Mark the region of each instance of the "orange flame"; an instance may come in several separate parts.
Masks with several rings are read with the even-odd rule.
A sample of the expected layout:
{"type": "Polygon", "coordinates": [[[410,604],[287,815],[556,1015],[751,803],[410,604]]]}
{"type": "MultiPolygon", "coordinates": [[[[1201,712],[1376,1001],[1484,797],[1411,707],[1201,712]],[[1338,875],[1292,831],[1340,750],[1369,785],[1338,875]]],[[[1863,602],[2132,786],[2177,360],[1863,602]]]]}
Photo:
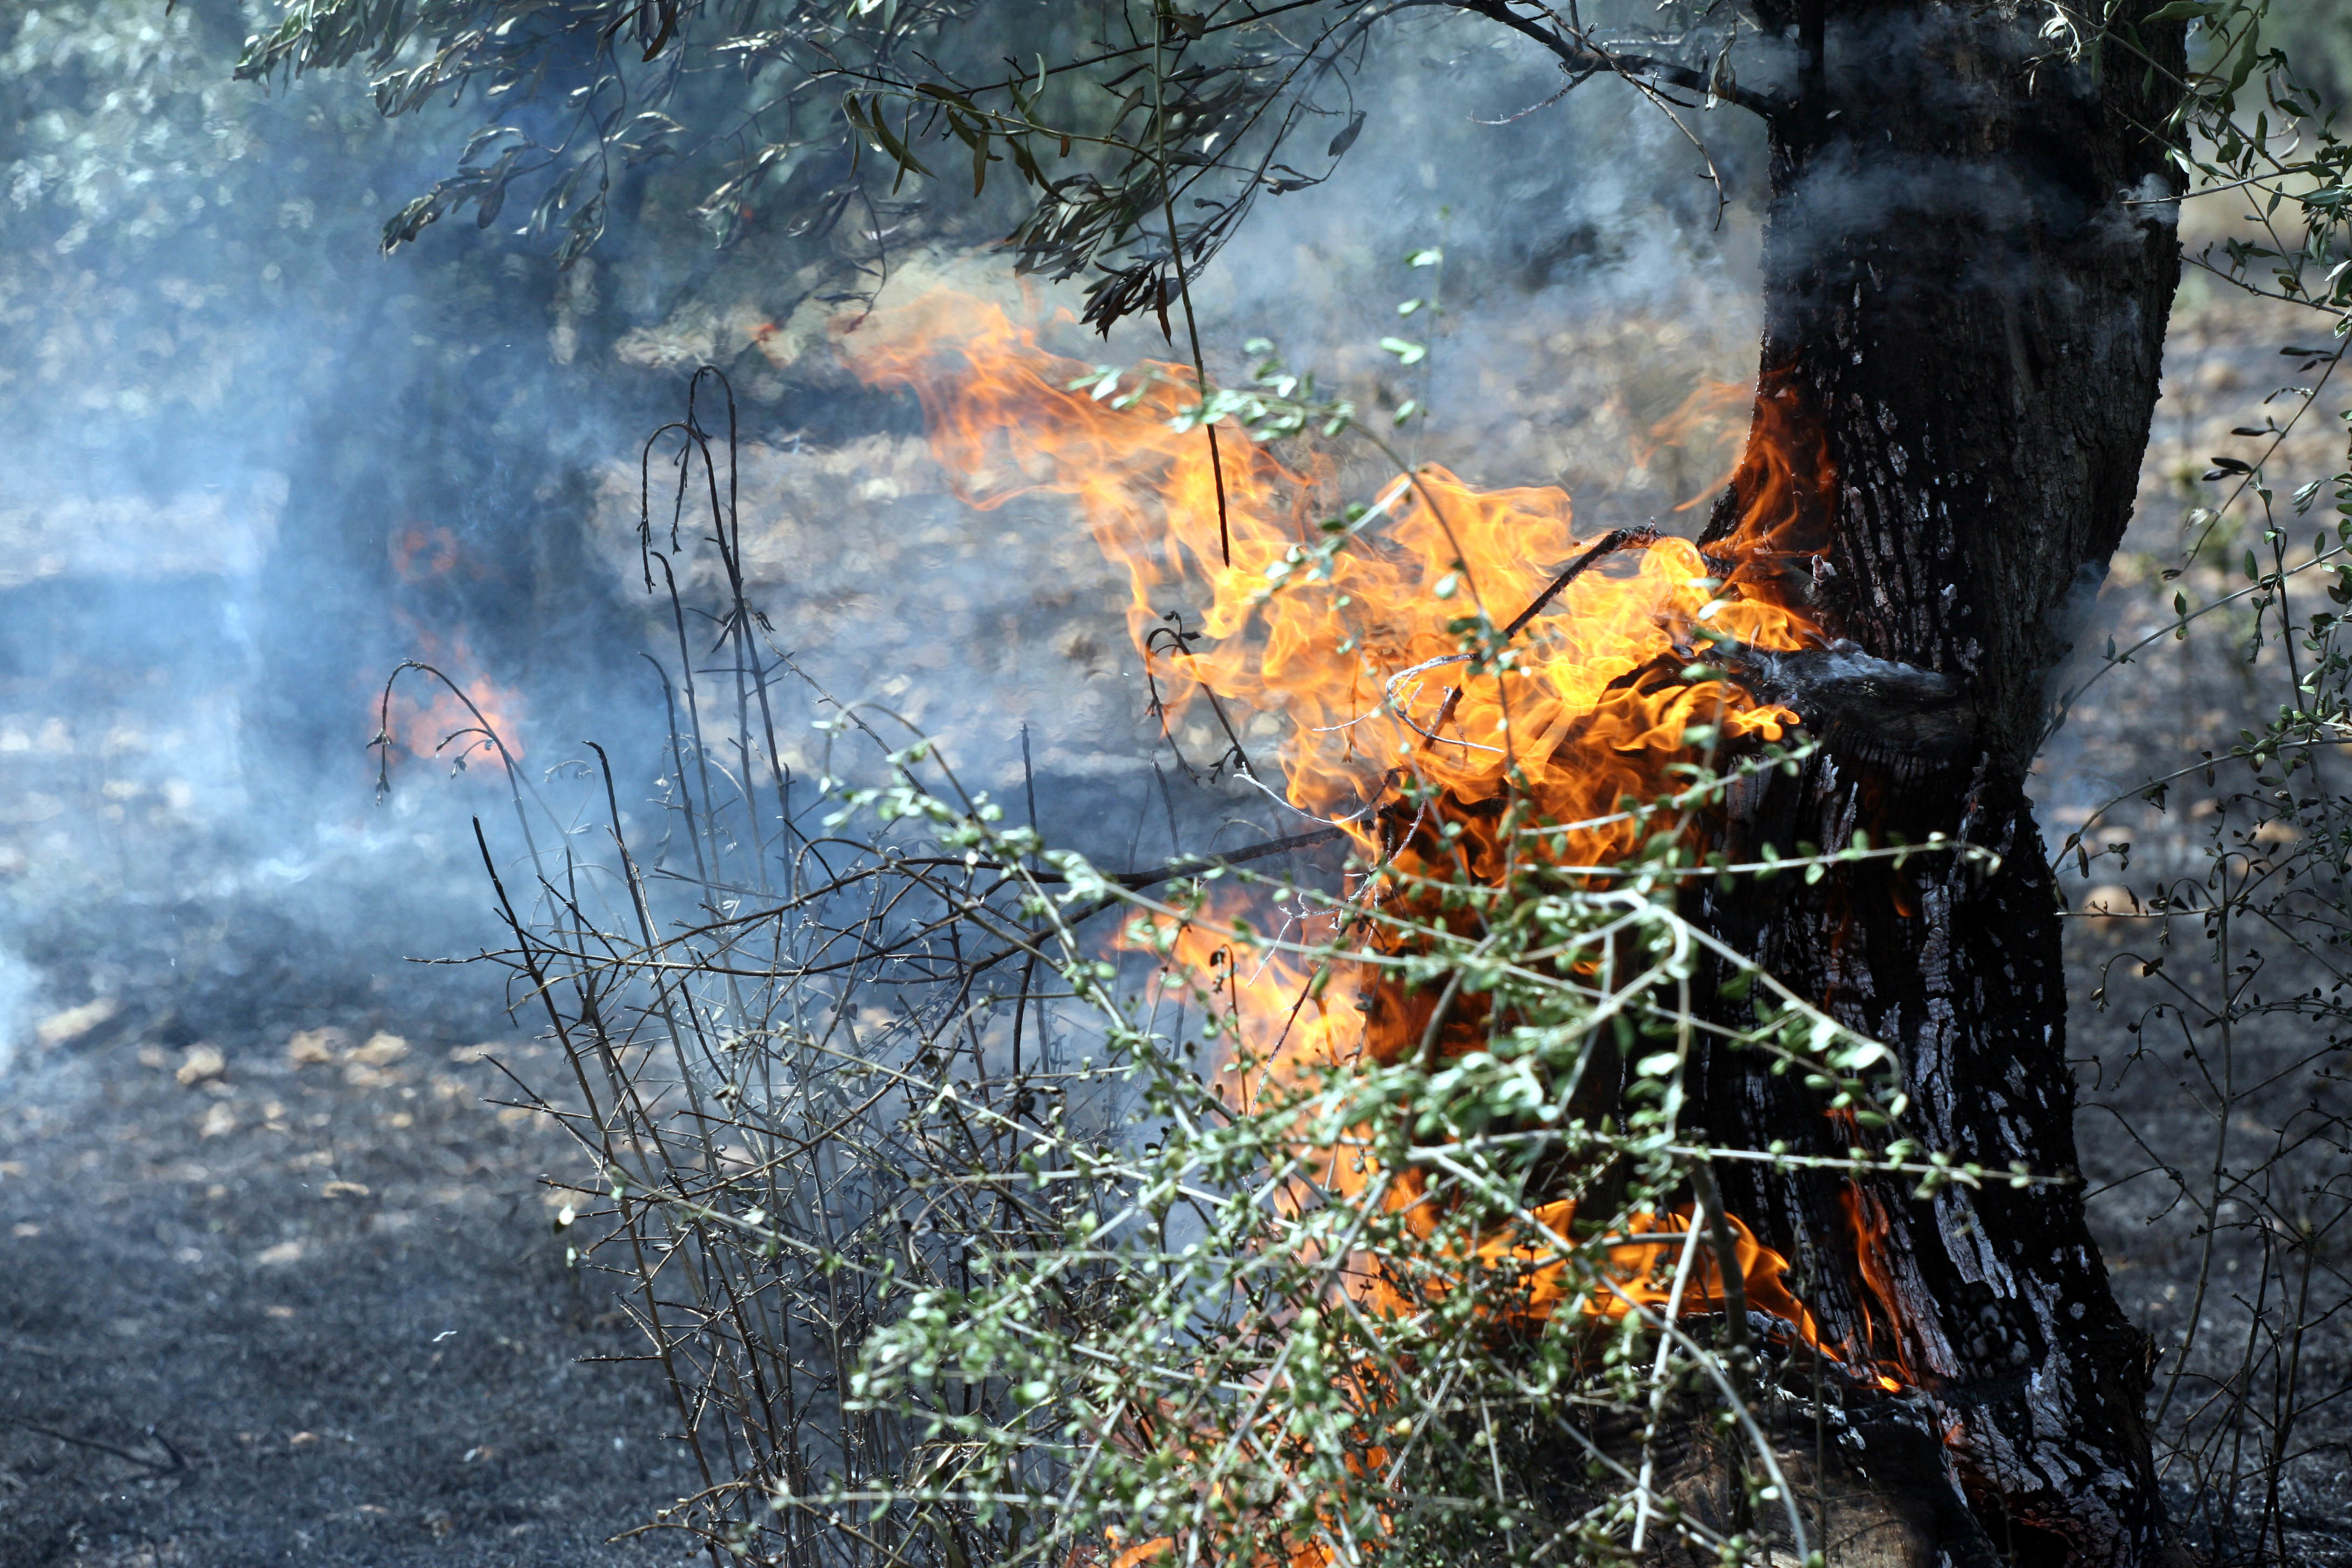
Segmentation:
{"type": "MultiPolygon", "coordinates": [[[[1618,1320],[1641,1308],[1664,1308],[1673,1298],[1673,1279],[1684,1247],[1662,1243],[1682,1242],[1690,1237],[1692,1209],[1685,1205],[1664,1215],[1643,1210],[1632,1215],[1613,1245],[1604,1238],[1607,1277],[1613,1291],[1584,1295],[1580,1310],[1589,1316],[1618,1320]]],[[[1781,1321],[1807,1344],[1819,1342],[1812,1314],[1781,1283],[1789,1264],[1780,1254],[1759,1241],[1738,1216],[1726,1215],[1746,1305],[1781,1321]]],[[[1701,1234],[1680,1297],[1684,1310],[1701,1313],[1720,1309],[1727,1299],[1716,1247],[1701,1234]]],[[[1565,1263],[1555,1261],[1534,1269],[1524,1284],[1526,1312],[1537,1319],[1548,1318],[1566,1298],[1570,1288],[1565,1263]]],[[[1574,1205],[1564,1200],[1532,1210],[1532,1218],[1546,1230],[1565,1237],[1574,1215],[1574,1205]]],[[[1498,1240],[1481,1249],[1500,1262],[1509,1243],[1498,1240]]]]}
{"type": "Polygon", "coordinates": [[[1737,416],[1753,408],[1753,389],[1745,383],[1708,381],[1698,385],[1677,408],[1633,441],[1633,455],[1636,464],[1646,468],[1664,450],[1703,448],[1710,461],[1723,461],[1722,470],[1691,497],[1674,507],[1675,512],[1687,512],[1710,503],[1732,480],[1739,467],[1737,416]],[[1734,454],[1727,459],[1715,456],[1728,446],[1734,454]]]}
{"type": "MultiPolygon", "coordinates": [[[[852,365],[869,383],[911,387],[923,405],[933,450],[968,503],[989,510],[1034,493],[1071,499],[1105,552],[1130,575],[1129,635],[1150,666],[1172,677],[1174,711],[1204,693],[1288,721],[1281,763],[1289,801],[1314,816],[1348,816],[1378,798],[1392,770],[1403,769],[1466,805],[1496,800],[1517,768],[1538,812],[1562,823],[1615,815],[1621,796],[1653,796],[1693,724],[1777,740],[1796,715],[1719,679],[1681,680],[1682,657],[1702,627],[1763,649],[1793,650],[1815,639],[1811,622],[1774,595],[1721,592],[1696,545],[1671,536],[1598,563],[1550,600],[1520,634],[1511,668],[1463,678],[1460,664],[1398,676],[1462,652],[1461,619],[1482,611],[1498,627],[1535,603],[1562,565],[1595,542],[1575,536],[1569,496],[1549,486],[1480,492],[1434,465],[1385,487],[1375,506],[1383,514],[1314,582],[1308,565],[1322,538],[1313,510],[1335,468],[1318,458],[1292,467],[1250,441],[1223,442],[1223,487],[1232,564],[1222,561],[1218,479],[1202,436],[1169,423],[1192,397],[1189,369],[1166,365],[1131,409],[1071,386],[1089,367],[1050,353],[994,305],[939,292],[859,332],[852,365]],[[1194,622],[1176,623],[1197,583],[1209,591],[1194,622]]],[[[1801,492],[1819,479],[1778,454],[1794,439],[1764,439],[1733,479],[1747,514],[1724,552],[1759,586],[1791,547],[1801,492]]],[[[1565,864],[1605,864],[1634,848],[1635,826],[1622,821],[1553,840],[1565,864]]],[[[1781,399],[1759,400],[1759,421],[1786,417],[1781,399]]],[[[1377,854],[1375,830],[1362,822],[1349,831],[1377,854]]]]}
{"type": "MultiPolygon", "coordinates": [[[[1690,1205],[1664,1213],[1636,1211],[1619,1232],[1580,1244],[1575,1237],[1576,1203],[1559,1199],[1528,1210],[1523,1225],[1486,1235],[1466,1255],[1435,1259],[1444,1274],[1475,1280],[1496,1316],[1531,1323],[1548,1321],[1564,1308],[1595,1320],[1621,1320],[1638,1309],[1662,1309],[1675,1299],[1673,1279],[1692,1225],[1690,1205]],[[1602,1286],[1591,1288],[1568,1256],[1596,1250],[1602,1286]]],[[[1362,1014],[1316,993],[1302,967],[1232,942],[1230,922],[1210,921],[1181,926],[1168,948],[1171,970],[1192,976],[1210,975],[1211,999],[1231,1009],[1241,1023],[1245,1055],[1223,1064],[1222,1082],[1244,1112],[1292,1090],[1309,1089],[1321,1068],[1360,1057],[1366,1030],[1362,1014]],[[1263,1021],[1278,1008],[1283,1021],[1271,1031],[1263,1021]]],[[[1379,1203],[1425,1241],[1433,1241],[1441,1226],[1419,1172],[1383,1173],[1352,1137],[1344,1145],[1307,1151],[1316,1189],[1350,1198],[1365,1197],[1380,1183],[1379,1203]]],[[[1776,1319],[1798,1342],[1826,1350],[1812,1314],[1785,1285],[1788,1259],[1756,1237],[1737,1215],[1725,1217],[1746,1306],[1776,1319]]],[[[1716,1244],[1702,1233],[1679,1294],[1679,1310],[1698,1316],[1721,1310],[1727,1299],[1716,1244]]],[[[1417,1306],[1374,1267],[1346,1275],[1350,1292],[1366,1307],[1403,1313],[1417,1306]]]]}
{"type": "MultiPolygon", "coordinates": [[[[1220,472],[1204,436],[1181,418],[1196,395],[1190,369],[1160,364],[1122,391],[1106,388],[995,306],[943,291],[863,320],[843,344],[853,370],[870,384],[910,388],[922,404],[932,449],[966,502],[987,510],[1032,495],[1066,499],[1129,582],[1129,629],[1171,717],[1209,701],[1283,720],[1277,761],[1284,797],[1303,814],[1337,821],[1392,885],[1460,867],[1491,884],[1530,858],[1565,868],[1613,866],[1635,852],[1646,828],[1620,807],[1665,793],[1692,729],[1778,741],[1799,716],[1699,663],[1709,635],[1782,652],[1822,640],[1791,588],[1819,555],[1833,472],[1793,393],[1768,377],[1710,552],[1673,536],[1605,556],[1559,588],[1563,567],[1597,543],[1577,534],[1569,496],[1549,486],[1481,491],[1434,465],[1387,483],[1354,521],[1323,521],[1339,468],[1320,455],[1286,459],[1248,440],[1223,441],[1220,472]],[[1523,622],[1503,659],[1465,660],[1465,632],[1523,622]],[[1554,825],[1511,844],[1511,820],[1554,825]],[[1422,806],[1402,804],[1402,780],[1423,785],[1422,806]]],[[[1441,1056],[1485,1040],[1484,999],[1464,996],[1433,1031],[1433,998],[1370,974],[1321,974],[1230,934],[1234,906],[1154,932],[1171,969],[1191,975],[1232,1023],[1238,1041],[1219,1084],[1244,1107],[1352,1060],[1395,1061],[1427,1037],[1441,1056]]],[[[1574,1243],[1565,1200],[1531,1211],[1532,1224],[1431,1264],[1457,1282],[1475,1279],[1499,1315],[1539,1322],[1566,1309],[1601,1321],[1666,1304],[1691,1213],[1636,1214],[1620,1236],[1574,1243]],[[1563,1256],[1598,1245],[1611,1289],[1589,1289],[1563,1256]]],[[[1321,1191],[1376,1200],[1426,1238],[1439,1231],[1417,1172],[1381,1172],[1359,1145],[1311,1152],[1321,1191]]],[[[1727,1215],[1745,1301],[1825,1355],[1814,1317],[1784,1284],[1788,1260],[1727,1215]]],[[[1714,1246],[1702,1237],[1682,1285],[1683,1311],[1721,1311],[1727,1296],[1714,1246]]],[[[1347,1287],[1372,1307],[1400,1306],[1391,1286],[1367,1268],[1347,1287]]],[[[1164,1538],[1112,1550],[1112,1568],[1135,1568],[1171,1549],[1164,1538]]],[[[1266,1562],[1320,1563],[1320,1552],[1283,1542],[1266,1562]]],[[[1256,777],[1268,760],[1236,744],[1225,760],[1256,777]]],[[[1693,420],[1724,403],[1718,388],[1685,407],[1693,420]]]]}
{"type": "Polygon", "coordinates": [[[446,526],[412,522],[393,531],[386,542],[394,573],[404,584],[418,584],[446,574],[457,565],[463,555],[453,531],[446,526]]]}
{"type": "MultiPolygon", "coordinates": [[[[1864,1343],[1857,1349],[1856,1361],[1874,1361],[1879,1357],[1882,1333],[1892,1336],[1894,1306],[1898,1295],[1885,1251],[1892,1230],[1892,1220],[1875,1196],[1858,1184],[1850,1184],[1840,1198],[1853,1230],[1860,1272],[1865,1285],[1889,1320],[1883,1331],[1866,1300],[1862,1305],[1864,1343]]],[[[1891,1392],[1903,1385],[1881,1370],[1876,1374],[1880,1386],[1891,1392]]],[[[1903,1366],[1899,1353],[1884,1358],[1898,1367],[1903,1366]]]]}

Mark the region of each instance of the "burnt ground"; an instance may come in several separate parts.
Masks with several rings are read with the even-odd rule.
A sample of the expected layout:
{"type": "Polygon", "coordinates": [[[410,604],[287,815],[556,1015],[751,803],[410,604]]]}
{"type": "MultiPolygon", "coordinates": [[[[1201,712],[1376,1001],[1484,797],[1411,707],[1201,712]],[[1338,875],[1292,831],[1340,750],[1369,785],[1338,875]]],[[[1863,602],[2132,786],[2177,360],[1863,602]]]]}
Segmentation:
{"type": "MultiPolygon", "coordinates": [[[[2296,779],[2301,824],[2256,820],[2257,769],[2179,772],[2185,763],[2229,750],[2294,689],[2275,631],[2258,654],[2248,618],[2207,617],[2185,641],[2170,635],[2175,592],[2205,605],[2243,585],[2238,551],[2259,540],[2254,512],[2231,514],[2231,549],[2184,559],[2189,507],[2221,505],[2229,488],[2208,479],[2211,455],[2263,451],[2236,431],[2289,418],[2296,401],[2277,392],[2295,362],[2276,353],[2294,324],[2242,301],[2219,300],[2177,313],[2135,523],[2074,663],[2053,679],[2053,690],[2074,690],[2067,721],[2037,766],[2038,808],[2068,904],[2069,1039],[2083,1091],[2078,1149],[2092,1222],[2119,1302],[2153,1342],[2152,1415],[2168,1498],[2190,1542],[2212,1562],[2340,1568],[2352,1553],[2352,972],[2345,965],[2345,885],[2316,850],[2346,776],[2333,755],[2296,779]],[[2234,921],[2211,926],[2192,910],[2212,908],[2219,889],[2241,902],[2234,921]],[[2103,669],[2106,633],[2131,660],[2103,669]],[[2058,853],[2070,831],[2085,837],[2084,856],[2058,853]],[[2145,781],[2169,778],[2169,790],[2142,795],[2145,781]]],[[[2341,425],[2310,420],[2264,461],[2281,493],[2343,468],[2341,425]]],[[[2298,582],[2298,624],[2319,595],[2298,582]]]]}
{"type": "Polygon", "coordinates": [[[219,590],[184,583],[113,585],[62,579],[0,593],[0,1568],[111,1564],[166,1568],[320,1563],[337,1568],[669,1568],[683,1543],[604,1544],[698,1484],[668,1433],[680,1425],[653,1367],[605,1361],[640,1349],[601,1278],[569,1269],[541,1178],[583,1169],[555,1130],[493,1100],[506,1082],[479,1054],[486,1042],[535,1083],[559,1065],[505,1017],[498,971],[406,962],[473,952],[496,937],[466,819],[499,802],[475,777],[411,766],[390,800],[375,801],[363,687],[333,714],[331,747],[274,722],[202,640],[226,621],[219,590]]]}
{"type": "MultiPolygon", "coordinates": [[[[532,1114],[489,1102],[512,1088],[479,1055],[470,1021],[525,1075],[552,1065],[479,1008],[393,1005],[397,972],[351,987],[378,996],[313,1007],[299,1050],[285,1016],[311,998],[286,997],[243,1028],[200,1028],[201,987],[139,986],[79,1038],[57,1038],[92,1015],[50,1015],[51,1043],[6,1076],[0,1110],[0,1564],[223,1568],[268,1563],[579,1568],[678,1563],[684,1545],[604,1543],[693,1487],[679,1448],[661,1436],[678,1424],[657,1377],[646,1363],[595,1363],[638,1349],[603,1281],[569,1269],[539,1178],[570,1170],[568,1148],[532,1114]]],[[[247,929],[243,952],[299,952],[299,931],[247,929]]]]}

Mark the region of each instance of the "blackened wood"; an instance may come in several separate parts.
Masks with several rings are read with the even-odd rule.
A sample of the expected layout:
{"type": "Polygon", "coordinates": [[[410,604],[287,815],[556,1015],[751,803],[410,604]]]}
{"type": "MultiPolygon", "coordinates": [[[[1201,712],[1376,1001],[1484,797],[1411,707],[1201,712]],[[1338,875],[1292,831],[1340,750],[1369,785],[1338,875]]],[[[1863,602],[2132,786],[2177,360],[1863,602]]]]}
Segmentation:
{"type": "MultiPolygon", "coordinates": [[[[1836,477],[1832,490],[1803,499],[1819,560],[1797,556],[1783,586],[1863,654],[1936,676],[1935,747],[1909,748],[1889,725],[1828,724],[1828,748],[1797,777],[1774,776],[1737,801],[1719,835],[1738,860],[1758,849],[1943,832],[2001,854],[1997,873],[1938,858],[1854,867],[1807,888],[1783,882],[1693,894],[1699,916],[1838,1016],[1902,1052],[1916,1135],[1965,1159],[2068,1174],[2076,1163],[2055,893],[2022,784],[2043,713],[2043,682],[2129,521],[2179,263],[2159,127],[2183,57],[2180,24],[2147,25],[2088,65],[2044,58],[2040,11],[1829,2],[1805,58],[1801,108],[1775,124],[1761,393],[1780,405],[1757,426],[1818,432],[1836,477]]],[[[2143,1414],[2147,1343],[2115,1303],[2075,1185],[1955,1191],[1921,1204],[1895,1184],[1857,1194],[1837,1176],[1724,1171],[1724,1199],[1772,1246],[1818,1260],[1814,1306],[1832,1343],[1876,1359],[1925,1394],[1908,1415],[1971,1516],[1927,1521],[1953,1557],[1996,1548],[2013,1563],[2143,1564],[2169,1557],[2143,1414]]],[[[1720,1050],[1696,1068],[1698,1114],[1713,1136],[1842,1152],[1857,1134],[1799,1085],[1720,1050]]],[[[1730,536],[1742,496],[1718,510],[1710,542],[1730,536]]],[[[1810,45],[1816,13],[1784,18],[1810,45]]]]}

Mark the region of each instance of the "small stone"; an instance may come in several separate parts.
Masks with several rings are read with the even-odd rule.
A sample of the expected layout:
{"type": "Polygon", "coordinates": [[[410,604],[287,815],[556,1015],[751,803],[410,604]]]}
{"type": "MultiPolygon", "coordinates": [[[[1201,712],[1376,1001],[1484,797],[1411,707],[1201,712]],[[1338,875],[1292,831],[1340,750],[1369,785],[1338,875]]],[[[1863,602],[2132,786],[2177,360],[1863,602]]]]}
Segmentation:
{"type": "Polygon", "coordinates": [[[385,1032],[376,1032],[362,1046],[351,1053],[351,1059],[371,1068],[382,1068],[409,1055],[409,1047],[403,1037],[385,1032]]]}
{"type": "Polygon", "coordinates": [[[36,1026],[36,1034],[40,1045],[46,1047],[69,1043],[113,1018],[120,1008],[113,998],[100,997],[42,1018],[36,1026]]]}
{"type": "Polygon", "coordinates": [[[198,1044],[186,1047],[183,1061],[174,1075],[180,1084],[191,1087],[225,1077],[226,1058],[217,1048],[206,1044],[198,1044]]]}
{"type": "Polygon", "coordinates": [[[290,1038],[287,1049],[288,1062],[296,1067],[330,1064],[334,1058],[335,1051],[348,1039],[343,1031],[331,1026],[299,1031],[290,1038]]]}

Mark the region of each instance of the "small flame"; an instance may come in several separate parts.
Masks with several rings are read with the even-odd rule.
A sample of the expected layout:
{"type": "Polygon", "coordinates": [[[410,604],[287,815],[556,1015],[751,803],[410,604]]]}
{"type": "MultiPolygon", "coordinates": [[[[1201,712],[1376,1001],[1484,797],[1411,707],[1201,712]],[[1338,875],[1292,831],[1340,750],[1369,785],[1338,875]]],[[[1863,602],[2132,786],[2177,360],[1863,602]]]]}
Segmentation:
{"type": "Polygon", "coordinates": [[[406,627],[416,640],[416,660],[445,672],[458,692],[421,672],[406,672],[392,690],[385,714],[386,738],[417,758],[464,759],[489,746],[489,737],[481,732],[487,724],[511,757],[520,759],[526,749],[520,733],[527,709],[521,693],[494,682],[482,669],[463,630],[445,640],[411,625],[406,627]]]}
{"type": "MultiPolygon", "coordinates": [[[[1862,1279],[1888,1320],[1882,1328],[1868,1301],[1863,1302],[1864,1344],[1856,1350],[1855,1360],[1877,1363],[1881,1333],[1892,1338],[1895,1321],[1893,1306],[1898,1296],[1886,1252],[1892,1230],[1892,1220],[1875,1196],[1858,1184],[1851,1183],[1840,1197],[1854,1235],[1862,1279]]],[[[1881,1387],[1892,1393],[1904,1385],[1881,1369],[1874,1373],[1881,1387]]],[[[1899,1368],[1903,1366],[1899,1354],[1885,1358],[1899,1368]]]]}
{"type": "Polygon", "coordinates": [[[1111,1560],[1110,1568],[1135,1568],[1171,1552],[1176,1545],[1172,1537],[1161,1536],[1119,1550],[1111,1560]]]}
{"type": "MultiPolygon", "coordinates": [[[[1622,1319],[1636,1308],[1664,1308],[1673,1298],[1673,1279],[1684,1247],[1672,1244],[1690,1237],[1692,1209],[1685,1205],[1664,1215],[1643,1210],[1630,1216],[1620,1239],[1602,1238],[1612,1292],[1584,1295],[1581,1309],[1588,1316],[1622,1319]]],[[[1781,1283],[1790,1265],[1780,1254],[1759,1241],[1738,1216],[1726,1215],[1747,1306],[1782,1321],[1804,1342],[1816,1345],[1820,1339],[1812,1316],[1781,1283]]],[[[1702,1235],[1680,1297],[1684,1309],[1702,1313],[1721,1308],[1727,1298],[1716,1247],[1702,1235]]],[[[1564,1264],[1554,1262],[1537,1269],[1526,1283],[1528,1314],[1538,1319],[1549,1317],[1569,1291],[1564,1264]]],[[[1574,1204],[1563,1201],[1532,1210],[1532,1218],[1543,1228],[1565,1238],[1574,1215],[1574,1204]]]]}
{"type": "Polygon", "coordinates": [[[1723,463],[1720,473],[1673,509],[1677,513],[1692,511],[1708,504],[1731,483],[1738,468],[1740,419],[1753,409],[1753,389],[1745,383],[1707,381],[1697,386],[1675,411],[1660,420],[1632,443],[1635,464],[1646,469],[1664,450],[1685,451],[1703,447],[1710,460],[1723,463]],[[1728,448],[1729,457],[1717,456],[1728,448]]]}

